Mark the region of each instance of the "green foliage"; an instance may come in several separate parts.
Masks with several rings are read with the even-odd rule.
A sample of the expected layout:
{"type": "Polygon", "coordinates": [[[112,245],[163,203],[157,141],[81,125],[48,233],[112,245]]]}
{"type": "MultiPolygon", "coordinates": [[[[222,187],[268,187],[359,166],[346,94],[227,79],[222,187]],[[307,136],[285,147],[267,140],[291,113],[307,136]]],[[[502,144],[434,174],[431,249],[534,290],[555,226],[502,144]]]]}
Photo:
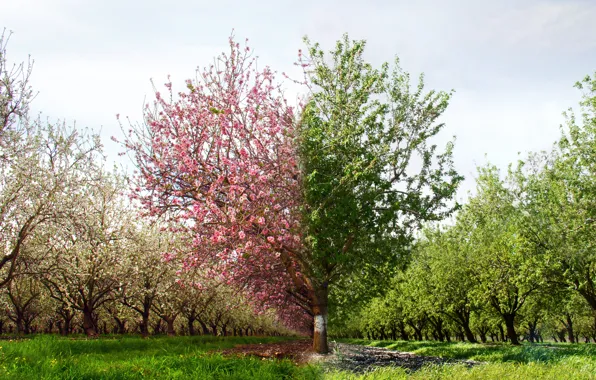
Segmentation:
{"type": "Polygon", "coordinates": [[[516,342],[517,330],[533,341],[544,337],[574,341],[580,338],[596,340],[596,188],[596,75],[575,84],[583,93],[578,117],[572,109],[566,113],[567,121],[560,139],[551,153],[531,154],[526,161],[521,161],[503,177],[495,166],[487,165],[478,169],[477,190],[457,215],[454,224],[440,229],[427,228],[415,244],[409,267],[398,278],[384,299],[396,312],[392,314],[380,309],[382,302],[372,301],[358,315],[376,322],[360,322],[361,331],[370,331],[369,325],[386,326],[390,321],[379,322],[379,315],[391,315],[410,326],[414,332],[419,328],[436,331],[440,317],[447,317],[446,332],[462,337],[456,330],[471,328],[465,335],[469,341],[503,334],[503,323],[512,342],[516,342]]]}
{"type": "Polygon", "coordinates": [[[452,153],[453,144],[449,143],[443,153],[436,153],[436,145],[430,145],[428,141],[444,127],[436,121],[446,108],[451,94],[432,91],[425,94],[422,76],[415,91],[410,88],[409,75],[402,71],[397,60],[391,73],[387,63],[375,70],[363,57],[365,41],[350,41],[346,34],[327,58],[319,46],[307,41],[309,60],[305,73],[312,85],[310,98],[304,110],[300,124],[300,153],[304,176],[304,218],[306,222],[307,242],[312,253],[314,278],[330,281],[336,273],[350,273],[364,263],[384,263],[393,256],[399,259],[400,250],[393,250],[391,246],[405,246],[409,240],[411,228],[426,220],[439,220],[454,210],[446,204],[452,198],[462,177],[453,170],[452,153]],[[412,165],[418,159],[421,169],[413,170],[412,165]]]}

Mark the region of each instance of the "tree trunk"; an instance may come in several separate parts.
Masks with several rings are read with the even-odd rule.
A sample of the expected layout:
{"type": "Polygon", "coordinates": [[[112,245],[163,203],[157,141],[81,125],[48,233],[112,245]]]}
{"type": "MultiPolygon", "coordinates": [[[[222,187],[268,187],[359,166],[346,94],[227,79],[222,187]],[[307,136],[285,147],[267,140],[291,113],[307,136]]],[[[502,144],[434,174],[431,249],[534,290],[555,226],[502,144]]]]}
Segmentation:
{"type": "Polygon", "coordinates": [[[193,318],[188,318],[188,327],[189,335],[192,336],[196,335],[196,332],[194,327],[194,323],[195,319],[193,318]]]}
{"type": "Polygon", "coordinates": [[[35,319],[31,318],[29,319],[24,319],[23,323],[24,327],[24,331],[25,335],[32,334],[30,333],[35,333],[35,329],[34,325],[32,328],[33,320],[35,319]]]}
{"type": "Polygon", "coordinates": [[[474,334],[470,328],[469,323],[467,324],[465,324],[462,326],[467,340],[471,343],[477,343],[477,341],[474,335],[474,334]]]}
{"type": "Polygon", "coordinates": [[[462,329],[460,325],[460,328],[457,333],[457,335],[458,339],[462,342],[465,342],[466,338],[465,339],[465,334],[463,328],[462,329]]]}
{"type": "Polygon", "coordinates": [[[208,327],[203,321],[199,319],[198,321],[201,326],[202,330],[202,334],[205,335],[210,335],[210,332],[208,327]]]}
{"type": "Polygon", "coordinates": [[[169,317],[166,319],[165,320],[167,324],[167,335],[170,336],[175,336],[176,334],[175,328],[174,327],[175,317],[169,317]]]}
{"type": "Polygon", "coordinates": [[[154,323],[153,328],[153,334],[156,335],[161,334],[163,331],[163,320],[160,318],[154,323]]]}
{"type": "Polygon", "coordinates": [[[571,317],[569,313],[566,314],[566,318],[567,324],[566,322],[566,327],[568,334],[569,341],[570,343],[574,343],[577,341],[576,340],[574,336],[573,323],[571,317]]]}
{"type": "Polygon", "coordinates": [[[314,351],[320,354],[325,354],[329,352],[327,337],[328,300],[328,283],[323,283],[322,285],[313,291],[313,300],[312,309],[314,317],[313,342],[313,347],[314,351]]]}
{"type": "Polygon", "coordinates": [[[17,315],[16,318],[15,323],[17,331],[16,332],[21,335],[26,333],[25,329],[24,320],[21,315],[17,315]]]}
{"type": "Polygon", "coordinates": [[[417,341],[422,341],[423,339],[422,330],[417,328],[413,329],[415,330],[415,336],[417,341]]]}
{"type": "Polygon", "coordinates": [[[126,332],[126,321],[114,316],[113,318],[116,323],[117,328],[116,330],[118,334],[125,334],[126,332]]]}
{"type": "Polygon", "coordinates": [[[440,317],[429,317],[429,321],[432,325],[433,329],[432,335],[434,340],[442,342],[444,341],[443,319],[440,317]]]}
{"type": "Polygon", "coordinates": [[[85,305],[83,309],[83,328],[86,335],[90,337],[95,337],[98,335],[97,332],[94,322],[93,317],[93,311],[89,306],[85,305]]]}
{"type": "Polygon", "coordinates": [[[459,322],[458,324],[462,327],[465,336],[470,343],[478,343],[470,327],[470,312],[468,308],[462,307],[455,311],[457,318],[454,319],[459,322]]]}
{"type": "Polygon", "coordinates": [[[408,333],[406,329],[405,323],[402,321],[400,321],[398,325],[399,327],[400,334],[400,338],[405,341],[408,341],[409,339],[408,333]]]}
{"type": "Polygon", "coordinates": [[[66,336],[70,334],[71,330],[71,323],[72,319],[67,316],[63,316],[62,320],[57,323],[60,335],[66,336]]]}
{"type": "Polygon", "coordinates": [[[146,297],[146,298],[143,303],[143,311],[141,314],[142,320],[140,326],[139,325],[141,336],[145,338],[149,336],[149,319],[151,308],[152,299],[150,299],[146,297]]]}
{"type": "Polygon", "coordinates": [[[528,324],[528,329],[529,331],[528,336],[528,340],[532,343],[537,342],[538,340],[537,327],[538,319],[536,318],[535,317],[534,321],[529,321],[528,324]]]}
{"type": "Polygon", "coordinates": [[[505,342],[506,340],[505,334],[503,328],[501,324],[499,324],[498,329],[499,327],[500,335],[500,341],[505,342]]]}
{"type": "Polygon", "coordinates": [[[507,335],[512,345],[519,345],[518,337],[515,328],[514,324],[515,314],[504,314],[503,317],[504,318],[507,331],[507,335]]]}

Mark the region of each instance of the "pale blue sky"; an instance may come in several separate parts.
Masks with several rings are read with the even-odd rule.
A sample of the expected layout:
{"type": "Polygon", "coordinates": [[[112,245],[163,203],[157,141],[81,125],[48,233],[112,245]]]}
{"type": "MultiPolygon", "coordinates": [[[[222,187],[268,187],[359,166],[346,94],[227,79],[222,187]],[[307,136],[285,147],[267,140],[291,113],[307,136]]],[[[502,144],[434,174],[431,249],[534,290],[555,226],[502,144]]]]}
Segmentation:
{"type": "Polygon", "coordinates": [[[404,68],[415,75],[425,71],[428,87],[457,91],[444,119],[447,124],[443,136],[457,135],[455,157],[457,169],[468,178],[460,191],[461,196],[474,186],[475,165],[484,163],[486,153],[489,160],[503,168],[518,157],[516,153],[548,149],[558,136],[564,109],[577,104],[580,94],[571,85],[596,69],[596,0],[507,0],[496,2],[466,0],[376,1],[185,1],[0,0],[0,26],[14,31],[9,47],[10,61],[24,60],[29,53],[36,60],[32,83],[39,93],[33,108],[54,119],[76,120],[77,125],[102,131],[102,136],[111,160],[117,160],[116,149],[108,137],[121,133],[115,118],[117,112],[139,122],[144,98],[151,99],[150,77],[161,85],[171,73],[173,84],[182,87],[184,79],[194,77],[195,68],[209,63],[213,56],[226,49],[227,38],[233,28],[238,39],[249,38],[261,61],[279,71],[292,72],[297,50],[302,47],[301,37],[305,34],[329,48],[346,31],[353,39],[368,39],[367,57],[374,63],[391,60],[397,53],[404,68]]]}

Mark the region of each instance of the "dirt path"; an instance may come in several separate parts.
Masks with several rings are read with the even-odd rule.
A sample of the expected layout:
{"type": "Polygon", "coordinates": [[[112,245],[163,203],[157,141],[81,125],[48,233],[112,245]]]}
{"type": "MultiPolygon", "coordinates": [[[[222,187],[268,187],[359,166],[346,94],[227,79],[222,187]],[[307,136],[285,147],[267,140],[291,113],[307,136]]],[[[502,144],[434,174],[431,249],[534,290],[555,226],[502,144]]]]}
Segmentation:
{"type": "Polygon", "coordinates": [[[221,353],[224,355],[243,356],[252,356],[264,358],[289,359],[298,364],[302,364],[310,362],[312,356],[316,355],[312,350],[312,341],[308,340],[296,340],[276,343],[260,344],[253,344],[239,345],[231,349],[225,350],[221,353]]]}
{"type": "Polygon", "coordinates": [[[309,340],[301,340],[267,344],[254,344],[242,345],[223,351],[222,355],[253,356],[264,358],[289,359],[297,364],[301,364],[317,362],[322,364],[327,371],[339,370],[345,370],[357,373],[367,372],[379,367],[396,366],[404,368],[410,371],[415,371],[428,364],[463,364],[469,367],[483,363],[470,360],[444,359],[439,357],[421,356],[410,353],[394,351],[382,348],[340,343],[330,343],[331,352],[327,355],[320,355],[313,352],[311,347],[313,343],[309,340]]]}

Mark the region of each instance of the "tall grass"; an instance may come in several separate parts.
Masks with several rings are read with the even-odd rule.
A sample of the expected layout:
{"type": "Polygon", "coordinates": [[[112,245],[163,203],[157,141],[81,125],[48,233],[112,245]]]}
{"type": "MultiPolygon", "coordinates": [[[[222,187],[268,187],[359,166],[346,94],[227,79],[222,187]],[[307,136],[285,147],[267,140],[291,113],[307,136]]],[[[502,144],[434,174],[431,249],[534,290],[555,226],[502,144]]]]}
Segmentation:
{"type": "Polygon", "coordinates": [[[291,338],[235,337],[163,337],[144,339],[137,337],[110,337],[91,340],[66,338],[50,336],[36,336],[22,341],[0,341],[0,379],[9,379],[334,379],[499,379],[596,379],[596,346],[580,344],[523,345],[515,347],[504,344],[493,344],[487,345],[463,343],[368,341],[364,340],[342,340],[346,342],[369,345],[447,358],[476,360],[487,363],[470,368],[460,365],[429,366],[410,374],[401,368],[383,368],[361,375],[338,371],[327,373],[318,365],[297,366],[288,360],[228,357],[221,356],[216,350],[230,348],[238,344],[281,342],[291,338]]]}
{"type": "Polygon", "coordinates": [[[36,336],[30,340],[6,342],[0,342],[0,378],[21,379],[287,379],[291,378],[310,379],[321,377],[321,370],[317,367],[309,366],[297,367],[288,360],[263,360],[256,358],[224,358],[212,350],[230,348],[237,344],[258,343],[267,343],[283,340],[288,338],[264,338],[250,337],[232,338],[210,337],[168,337],[144,339],[136,337],[105,338],[92,340],[74,340],[49,336],[36,336]]]}

